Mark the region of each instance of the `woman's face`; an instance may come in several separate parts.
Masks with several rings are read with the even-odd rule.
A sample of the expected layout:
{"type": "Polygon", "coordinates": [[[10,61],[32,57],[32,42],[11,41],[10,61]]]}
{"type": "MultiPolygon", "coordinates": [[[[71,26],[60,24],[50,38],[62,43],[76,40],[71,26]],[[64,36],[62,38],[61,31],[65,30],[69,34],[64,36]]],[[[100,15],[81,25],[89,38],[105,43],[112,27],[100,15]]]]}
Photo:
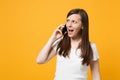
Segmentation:
{"type": "Polygon", "coordinates": [[[78,14],[74,14],[70,15],[67,19],[66,24],[68,35],[69,37],[74,38],[80,37],[80,36],[79,32],[82,27],[81,16],[78,14]]]}

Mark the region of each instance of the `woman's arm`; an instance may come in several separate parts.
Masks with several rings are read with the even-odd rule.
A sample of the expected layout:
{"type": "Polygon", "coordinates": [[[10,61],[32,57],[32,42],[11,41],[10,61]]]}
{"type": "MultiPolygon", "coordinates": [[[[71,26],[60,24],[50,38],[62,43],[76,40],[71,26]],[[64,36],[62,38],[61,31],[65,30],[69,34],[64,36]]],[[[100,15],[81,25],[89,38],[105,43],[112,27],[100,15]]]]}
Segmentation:
{"type": "Polygon", "coordinates": [[[42,64],[47,62],[48,61],[53,57],[55,56],[56,52],[57,51],[53,50],[53,44],[58,38],[62,37],[62,31],[61,33],[60,27],[63,27],[65,25],[62,25],[58,26],[58,27],[53,33],[51,37],[48,41],[43,48],[39,53],[36,59],[36,61],[38,64],[42,64]]]}
{"type": "Polygon", "coordinates": [[[99,59],[95,61],[92,61],[90,64],[90,65],[92,76],[92,80],[101,80],[100,73],[99,63],[99,59]]]}
{"type": "Polygon", "coordinates": [[[48,57],[50,54],[50,57],[53,57],[54,56],[56,52],[52,49],[52,45],[54,41],[53,38],[50,38],[46,44],[43,48],[39,53],[36,60],[37,63],[40,64],[44,63],[48,61],[48,57]]]}

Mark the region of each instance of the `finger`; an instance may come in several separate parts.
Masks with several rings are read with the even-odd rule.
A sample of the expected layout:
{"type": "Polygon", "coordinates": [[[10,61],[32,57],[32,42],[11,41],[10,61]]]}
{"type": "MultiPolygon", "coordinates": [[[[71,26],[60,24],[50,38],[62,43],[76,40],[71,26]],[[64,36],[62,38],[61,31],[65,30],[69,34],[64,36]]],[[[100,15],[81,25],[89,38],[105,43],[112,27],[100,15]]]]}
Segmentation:
{"type": "Polygon", "coordinates": [[[56,30],[61,34],[62,34],[62,31],[59,29],[56,30]]]}
{"type": "Polygon", "coordinates": [[[58,29],[62,30],[65,25],[66,24],[62,24],[58,26],[58,29]]]}

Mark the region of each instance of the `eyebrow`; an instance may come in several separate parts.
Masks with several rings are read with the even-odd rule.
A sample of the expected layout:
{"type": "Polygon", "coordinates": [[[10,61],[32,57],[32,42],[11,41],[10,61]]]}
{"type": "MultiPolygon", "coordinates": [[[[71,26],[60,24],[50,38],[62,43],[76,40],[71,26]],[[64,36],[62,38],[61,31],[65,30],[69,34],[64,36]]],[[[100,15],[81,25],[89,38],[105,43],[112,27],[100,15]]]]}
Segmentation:
{"type": "MultiPolygon", "coordinates": [[[[79,21],[80,19],[77,20],[73,19],[72,20],[73,21],[79,21]]],[[[70,19],[67,18],[66,20],[70,20],[70,19]]]]}

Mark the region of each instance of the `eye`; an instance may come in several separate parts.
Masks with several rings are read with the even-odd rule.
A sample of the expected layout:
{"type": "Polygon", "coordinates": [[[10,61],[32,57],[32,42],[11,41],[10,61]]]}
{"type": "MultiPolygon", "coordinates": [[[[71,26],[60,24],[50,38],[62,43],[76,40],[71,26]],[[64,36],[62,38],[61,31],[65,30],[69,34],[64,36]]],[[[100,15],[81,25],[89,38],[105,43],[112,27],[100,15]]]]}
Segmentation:
{"type": "Polygon", "coordinates": [[[74,20],[71,22],[76,24],[78,22],[74,20]]]}
{"type": "Polygon", "coordinates": [[[71,20],[67,19],[66,22],[69,22],[71,20]]]}

